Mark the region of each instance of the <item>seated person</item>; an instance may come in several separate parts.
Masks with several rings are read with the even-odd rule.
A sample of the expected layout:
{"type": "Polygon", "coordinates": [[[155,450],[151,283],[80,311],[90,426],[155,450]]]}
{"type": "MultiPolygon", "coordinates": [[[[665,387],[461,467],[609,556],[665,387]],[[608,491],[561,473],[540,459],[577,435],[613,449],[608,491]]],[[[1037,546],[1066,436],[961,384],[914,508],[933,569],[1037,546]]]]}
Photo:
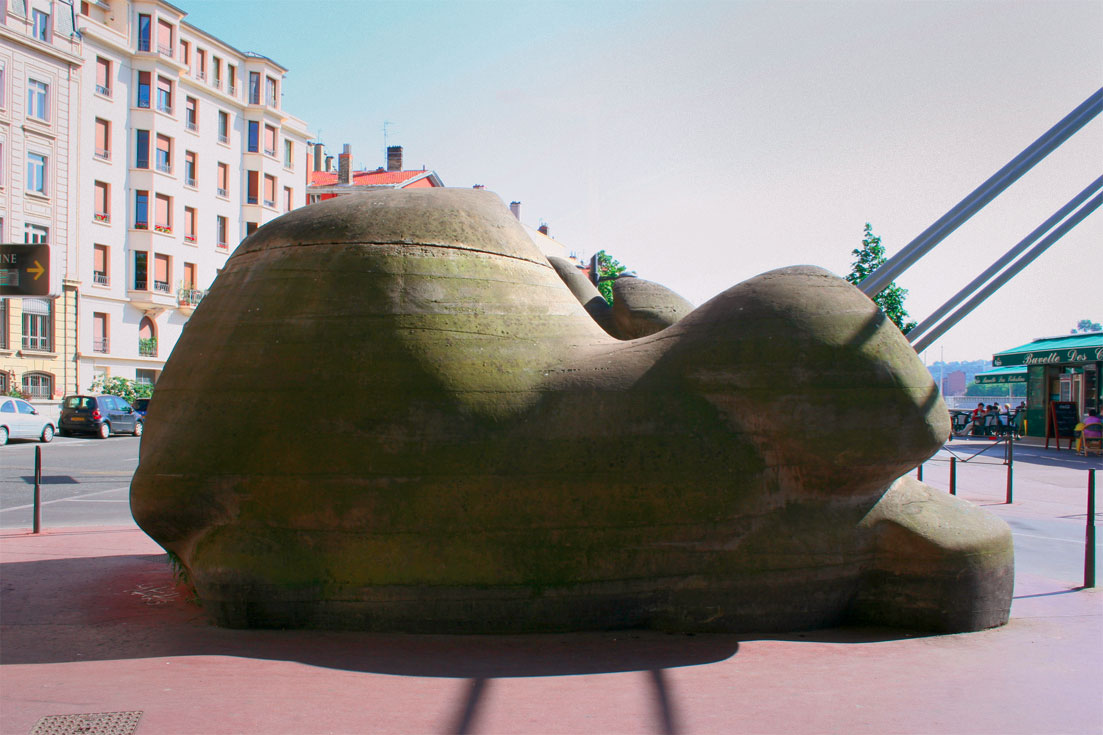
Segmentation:
{"type": "Polygon", "coordinates": [[[1089,438],[1098,438],[1103,436],[1103,418],[1100,417],[1098,411],[1094,409],[1089,409],[1088,414],[1083,421],[1083,436],[1089,438]]]}

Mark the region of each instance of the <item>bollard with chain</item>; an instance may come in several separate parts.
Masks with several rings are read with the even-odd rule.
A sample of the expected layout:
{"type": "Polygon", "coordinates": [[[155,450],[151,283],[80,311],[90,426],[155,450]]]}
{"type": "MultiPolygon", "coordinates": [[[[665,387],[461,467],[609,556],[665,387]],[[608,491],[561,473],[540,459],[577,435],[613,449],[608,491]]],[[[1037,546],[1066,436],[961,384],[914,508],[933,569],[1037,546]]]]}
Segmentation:
{"type": "Polygon", "coordinates": [[[923,464],[919,464],[917,468],[917,480],[922,481],[923,479],[923,464]]]}
{"type": "Polygon", "coordinates": [[[36,534],[40,533],[41,527],[41,482],[42,470],[41,447],[36,445],[35,450],[34,484],[33,507],[33,525],[32,532],[36,534]]]}
{"type": "Polygon", "coordinates": [[[1095,588],[1095,469],[1089,469],[1088,480],[1085,560],[1084,579],[1084,588],[1095,588]]]}
{"type": "Polygon", "coordinates": [[[951,495],[956,495],[956,457],[951,457],[950,462],[949,491],[951,495]]]}
{"type": "Polygon", "coordinates": [[[1013,501],[1013,439],[1009,433],[1006,454],[1007,473],[1006,480],[1006,504],[1011,504],[1013,501]]]}

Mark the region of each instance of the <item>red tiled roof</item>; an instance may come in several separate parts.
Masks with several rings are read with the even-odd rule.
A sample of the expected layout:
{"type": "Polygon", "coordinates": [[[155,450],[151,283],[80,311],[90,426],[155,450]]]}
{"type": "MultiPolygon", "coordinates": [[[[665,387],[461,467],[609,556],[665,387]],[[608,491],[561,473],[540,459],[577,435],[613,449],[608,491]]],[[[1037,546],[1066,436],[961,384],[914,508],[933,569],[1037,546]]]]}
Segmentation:
{"type": "MultiPolygon", "coordinates": [[[[360,186],[394,186],[403,183],[427,173],[426,171],[353,171],[353,184],[360,186]]],[[[337,172],[311,171],[310,186],[330,186],[337,185],[338,177],[337,172]]]]}

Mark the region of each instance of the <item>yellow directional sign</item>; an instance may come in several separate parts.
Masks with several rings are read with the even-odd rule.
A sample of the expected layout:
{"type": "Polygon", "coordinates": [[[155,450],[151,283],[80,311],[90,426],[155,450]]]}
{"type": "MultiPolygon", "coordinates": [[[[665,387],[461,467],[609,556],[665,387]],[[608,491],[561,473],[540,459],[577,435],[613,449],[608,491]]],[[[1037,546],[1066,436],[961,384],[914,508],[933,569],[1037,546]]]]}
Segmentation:
{"type": "Polygon", "coordinates": [[[12,244],[0,243],[0,296],[50,296],[50,248],[48,244],[12,244]]]}

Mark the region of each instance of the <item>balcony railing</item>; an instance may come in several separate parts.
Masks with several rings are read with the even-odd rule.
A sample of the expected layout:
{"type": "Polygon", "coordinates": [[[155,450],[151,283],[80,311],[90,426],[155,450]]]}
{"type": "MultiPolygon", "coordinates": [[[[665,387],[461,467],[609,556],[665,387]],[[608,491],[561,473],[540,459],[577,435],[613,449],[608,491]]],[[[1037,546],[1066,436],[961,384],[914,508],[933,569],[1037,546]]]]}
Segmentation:
{"type": "Polygon", "coordinates": [[[138,350],[139,356],[150,357],[157,357],[157,337],[152,337],[150,338],[139,338],[138,350]]]}
{"type": "Polygon", "coordinates": [[[156,169],[161,172],[171,174],[172,170],[171,163],[164,161],[156,161],[156,169]]]}
{"type": "Polygon", "coordinates": [[[97,147],[94,152],[95,157],[104,160],[110,160],[110,151],[107,149],[99,148],[97,147]]]}
{"type": "Polygon", "coordinates": [[[236,85],[232,84],[230,84],[227,88],[227,93],[231,96],[236,96],[236,85]]]}
{"type": "Polygon", "coordinates": [[[24,335],[22,338],[22,348],[28,350],[45,351],[49,351],[50,347],[50,341],[48,337],[31,335],[24,335]]]}
{"type": "Polygon", "coordinates": [[[217,196],[224,198],[228,198],[228,190],[224,188],[217,188],[216,193],[217,191],[217,196]]]}
{"type": "Polygon", "coordinates": [[[220,241],[216,243],[216,247],[221,250],[228,250],[228,243],[224,241],[220,241]]]}
{"type": "Polygon", "coordinates": [[[146,52],[150,51],[150,39],[146,38],[138,38],[138,51],[142,52],[146,52]]]}
{"type": "Polygon", "coordinates": [[[170,287],[167,281],[154,280],[154,290],[165,293],[171,293],[170,287]]]}
{"type": "Polygon", "coordinates": [[[164,113],[171,115],[173,111],[171,104],[163,102],[158,102],[157,107],[158,110],[164,113]]]}
{"type": "Polygon", "coordinates": [[[159,54],[172,58],[174,55],[173,49],[171,45],[164,45],[158,44],[158,50],[159,54]]]}
{"type": "Polygon", "coordinates": [[[197,183],[195,177],[191,176],[185,178],[185,185],[191,187],[196,187],[197,183]]]}
{"type": "Polygon", "coordinates": [[[189,287],[185,286],[180,288],[177,293],[179,304],[183,306],[197,306],[205,295],[207,291],[197,289],[193,287],[189,287]]]}
{"type": "Polygon", "coordinates": [[[109,353],[109,341],[106,337],[102,339],[93,339],[92,345],[94,352],[103,353],[109,353]]]}
{"type": "Polygon", "coordinates": [[[266,146],[264,150],[265,155],[275,158],[276,152],[275,148],[270,148],[266,146]]]}
{"type": "Polygon", "coordinates": [[[188,120],[186,123],[186,129],[193,131],[197,131],[198,127],[197,122],[193,120],[188,120]]]}
{"type": "Polygon", "coordinates": [[[95,90],[98,94],[109,97],[111,96],[111,89],[104,85],[96,84],[95,90]]]}
{"type": "Polygon", "coordinates": [[[218,141],[221,143],[229,143],[229,137],[227,134],[221,133],[218,136],[218,141]]]}
{"type": "Polygon", "coordinates": [[[195,74],[196,79],[203,81],[207,80],[206,79],[206,72],[202,70],[197,70],[195,74]]]}
{"type": "Polygon", "coordinates": [[[258,197],[255,195],[247,195],[246,200],[246,204],[254,204],[254,205],[258,203],[258,197]]]}
{"type": "Polygon", "coordinates": [[[110,223],[110,214],[102,212],[95,212],[94,217],[95,221],[105,223],[110,223]]]}
{"type": "Polygon", "coordinates": [[[93,276],[93,280],[94,284],[106,286],[109,285],[108,273],[99,271],[94,271],[93,276]]]}

